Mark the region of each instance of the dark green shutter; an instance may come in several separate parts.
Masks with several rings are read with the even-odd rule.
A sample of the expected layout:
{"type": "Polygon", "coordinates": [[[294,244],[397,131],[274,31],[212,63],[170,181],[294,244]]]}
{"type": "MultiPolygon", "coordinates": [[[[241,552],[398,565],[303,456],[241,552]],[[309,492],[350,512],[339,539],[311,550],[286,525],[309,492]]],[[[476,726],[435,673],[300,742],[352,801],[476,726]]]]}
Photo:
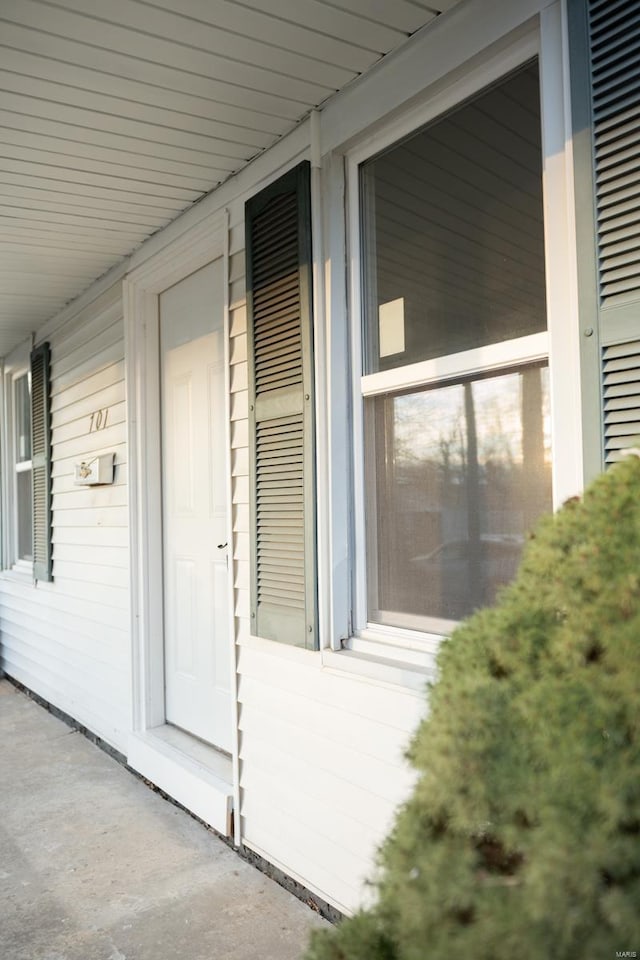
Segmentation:
{"type": "Polygon", "coordinates": [[[48,581],[52,580],[51,512],[51,447],[50,424],[50,349],[48,343],[43,343],[31,352],[31,411],[32,445],[33,509],[33,541],[34,579],[48,581]]]}
{"type": "Polygon", "coordinates": [[[310,186],[310,165],[304,162],[251,199],[246,206],[246,235],[248,334],[251,540],[251,632],[261,637],[313,649],[317,648],[314,432],[310,186]]]}
{"type": "Polygon", "coordinates": [[[640,431],[640,8],[636,0],[571,0],[569,21],[576,172],[580,306],[583,332],[594,332],[585,338],[597,356],[601,425],[601,456],[605,464],[619,459],[622,451],[640,431]]]}

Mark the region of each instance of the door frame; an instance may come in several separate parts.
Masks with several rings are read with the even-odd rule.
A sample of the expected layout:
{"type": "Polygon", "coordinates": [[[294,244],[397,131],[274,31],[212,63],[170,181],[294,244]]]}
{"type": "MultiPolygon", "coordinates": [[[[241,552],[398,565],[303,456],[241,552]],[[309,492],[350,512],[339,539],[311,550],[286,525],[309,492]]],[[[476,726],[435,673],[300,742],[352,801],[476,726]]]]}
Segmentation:
{"type": "MultiPolygon", "coordinates": [[[[161,459],[159,304],[160,294],[213,260],[223,257],[223,323],[225,378],[225,468],[227,503],[227,542],[232,546],[229,359],[229,217],[226,209],[204,217],[131,270],[123,279],[123,299],[125,330],[125,377],[127,396],[129,493],[132,679],[132,733],[139,736],[166,724],[165,707],[164,633],[162,596],[163,578],[161,459]]],[[[237,790],[238,760],[236,658],[232,652],[230,687],[234,713],[232,720],[233,738],[232,762],[234,794],[237,790]]],[[[233,579],[229,574],[229,640],[234,650],[233,579]]]]}

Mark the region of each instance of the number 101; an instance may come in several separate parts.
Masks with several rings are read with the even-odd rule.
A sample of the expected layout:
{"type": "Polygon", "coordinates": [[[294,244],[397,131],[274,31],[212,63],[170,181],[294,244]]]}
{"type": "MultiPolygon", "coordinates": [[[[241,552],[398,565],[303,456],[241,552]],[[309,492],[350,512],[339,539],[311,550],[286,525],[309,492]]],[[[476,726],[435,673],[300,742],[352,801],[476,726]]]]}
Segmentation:
{"type": "Polygon", "coordinates": [[[107,407],[93,412],[90,416],[90,428],[89,432],[94,432],[103,429],[107,426],[108,416],[109,411],[107,407]]]}

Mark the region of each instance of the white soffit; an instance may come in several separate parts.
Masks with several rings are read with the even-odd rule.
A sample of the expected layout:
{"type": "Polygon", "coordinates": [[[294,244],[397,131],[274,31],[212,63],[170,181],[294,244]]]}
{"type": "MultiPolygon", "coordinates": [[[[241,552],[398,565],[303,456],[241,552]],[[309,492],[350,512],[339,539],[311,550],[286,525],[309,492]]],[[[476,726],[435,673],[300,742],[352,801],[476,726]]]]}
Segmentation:
{"type": "Polygon", "coordinates": [[[6,353],[146,239],[280,138],[308,113],[458,0],[137,0],[0,0],[0,357],[6,353]]]}

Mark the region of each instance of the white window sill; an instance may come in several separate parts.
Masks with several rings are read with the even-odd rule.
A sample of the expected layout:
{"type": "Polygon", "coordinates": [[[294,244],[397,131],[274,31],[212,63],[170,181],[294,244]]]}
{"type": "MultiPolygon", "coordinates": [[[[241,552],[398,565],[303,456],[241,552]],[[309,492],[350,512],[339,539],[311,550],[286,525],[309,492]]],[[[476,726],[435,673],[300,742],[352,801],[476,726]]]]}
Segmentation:
{"type": "Polygon", "coordinates": [[[427,685],[435,679],[435,673],[417,665],[361,653],[347,649],[336,651],[325,649],[322,653],[322,667],[344,674],[348,674],[354,677],[402,687],[411,692],[422,695],[427,685]]]}
{"type": "Polygon", "coordinates": [[[346,648],[338,651],[326,649],[322,650],[322,662],[324,667],[384,683],[400,686],[416,693],[423,694],[427,684],[433,683],[437,678],[436,660],[439,647],[444,637],[439,635],[416,634],[411,631],[401,631],[391,634],[388,629],[371,626],[350,639],[346,648]]]}
{"type": "Polygon", "coordinates": [[[33,561],[19,560],[11,567],[0,572],[0,576],[4,579],[19,582],[25,584],[34,584],[33,565],[33,561]]]}

